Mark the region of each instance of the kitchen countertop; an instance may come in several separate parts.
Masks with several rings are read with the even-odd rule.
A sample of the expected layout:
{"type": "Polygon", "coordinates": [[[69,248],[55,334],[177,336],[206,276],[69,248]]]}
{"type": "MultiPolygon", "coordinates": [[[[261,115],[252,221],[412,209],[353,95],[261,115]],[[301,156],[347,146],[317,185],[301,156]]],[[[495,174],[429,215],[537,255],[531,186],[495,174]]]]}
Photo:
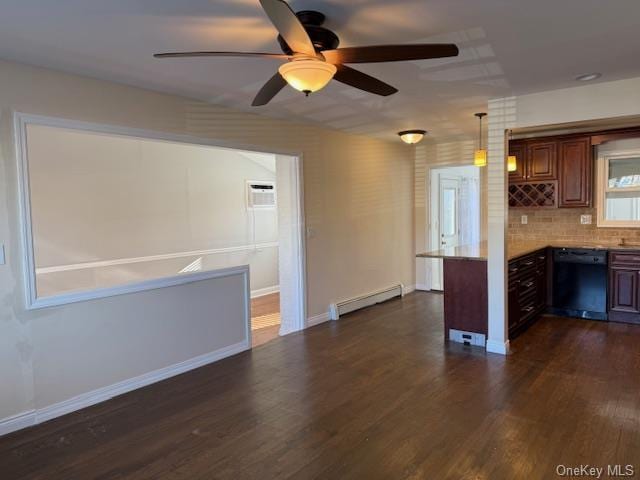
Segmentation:
{"type": "MultiPolygon", "coordinates": [[[[507,256],[509,260],[528,254],[540,249],[549,247],[562,248],[576,248],[611,249],[622,250],[626,249],[635,250],[640,250],[640,245],[621,245],[614,243],[609,244],[582,242],[567,242],[556,241],[543,243],[535,242],[510,242],[507,246],[507,256]]],[[[480,242],[475,244],[445,248],[428,252],[418,253],[415,257],[422,258],[440,258],[468,260],[487,260],[488,256],[487,246],[487,242],[480,242]]]]}

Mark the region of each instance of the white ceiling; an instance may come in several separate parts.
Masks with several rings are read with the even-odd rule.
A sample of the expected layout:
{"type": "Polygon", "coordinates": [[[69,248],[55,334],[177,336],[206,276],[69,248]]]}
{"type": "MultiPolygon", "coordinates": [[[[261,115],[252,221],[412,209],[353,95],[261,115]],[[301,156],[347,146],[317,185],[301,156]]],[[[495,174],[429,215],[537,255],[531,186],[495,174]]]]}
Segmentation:
{"type": "Polygon", "coordinates": [[[197,98],[275,117],[317,123],[351,132],[393,138],[398,129],[428,128],[431,137],[442,140],[473,135],[478,125],[472,113],[486,108],[487,98],[574,86],[574,76],[593,71],[603,72],[602,81],[640,76],[640,36],[638,32],[639,0],[399,0],[291,0],[293,10],[314,9],[327,14],[327,25],[341,37],[341,46],[421,42],[455,42],[462,51],[458,58],[413,62],[353,66],[396,86],[401,92],[384,99],[335,82],[307,99],[287,86],[267,107],[249,107],[257,90],[275,72],[280,63],[270,59],[153,59],[154,52],[184,50],[234,50],[279,52],[274,29],[255,0],[0,0],[0,57],[197,98]]]}

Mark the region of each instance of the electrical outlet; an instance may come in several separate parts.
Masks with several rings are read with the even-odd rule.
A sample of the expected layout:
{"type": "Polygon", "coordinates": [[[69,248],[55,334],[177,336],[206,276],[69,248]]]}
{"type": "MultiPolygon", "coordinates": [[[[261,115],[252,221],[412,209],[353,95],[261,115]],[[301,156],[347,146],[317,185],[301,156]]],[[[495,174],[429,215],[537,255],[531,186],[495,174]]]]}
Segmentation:
{"type": "Polygon", "coordinates": [[[592,222],[592,215],[588,214],[586,214],[580,216],[580,223],[583,225],[590,225],[592,222]]]}
{"type": "Polygon", "coordinates": [[[526,215],[521,215],[521,224],[525,225],[528,224],[528,216],[526,215]]]}

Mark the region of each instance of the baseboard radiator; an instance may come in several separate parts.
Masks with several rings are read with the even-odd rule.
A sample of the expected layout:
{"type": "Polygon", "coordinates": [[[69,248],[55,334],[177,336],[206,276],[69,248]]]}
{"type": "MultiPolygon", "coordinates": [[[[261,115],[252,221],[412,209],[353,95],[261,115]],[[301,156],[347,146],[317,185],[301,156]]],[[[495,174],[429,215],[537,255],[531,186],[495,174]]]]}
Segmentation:
{"type": "Polygon", "coordinates": [[[396,297],[403,296],[404,289],[402,284],[399,284],[374,292],[339,302],[331,304],[329,310],[330,320],[337,320],[341,315],[373,305],[377,304],[396,297]]]}

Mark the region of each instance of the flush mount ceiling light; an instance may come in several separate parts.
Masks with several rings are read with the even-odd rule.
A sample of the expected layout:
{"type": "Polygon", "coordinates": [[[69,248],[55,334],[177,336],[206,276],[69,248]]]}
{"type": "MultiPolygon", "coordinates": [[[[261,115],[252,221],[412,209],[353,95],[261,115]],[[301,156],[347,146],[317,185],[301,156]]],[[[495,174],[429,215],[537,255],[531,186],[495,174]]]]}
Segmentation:
{"type": "Polygon", "coordinates": [[[478,167],[483,167],[487,165],[487,151],[482,148],[482,118],[488,114],[482,112],[478,113],[473,114],[479,119],[479,138],[478,149],[474,153],[474,165],[478,167]]]}
{"type": "Polygon", "coordinates": [[[319,90],[326,86],[336,73],[337,69],[334,65],[315,59],[300,59],[281,65],[278,70],[280,74],[287,82],[291,86],[297,90],[304,92],[307,96],[311,93],[319,90]]]}
{"type": "Polygon", "coordinates": [[[591,81],[599,78],[603,75],[602,74],[598,72],[592,72],[594,73],[583,74],[576,77],[575,78],[576,81],[583,81],[581,82],[591,81]]]}
{"type": "Polygon", "coordinates": [[[424,130],[415,129],[413,130],[407,130],[399,132],[398,133],[402,141],[408,144],[415,144],[419,143],[427,132],[424,130]]]}

